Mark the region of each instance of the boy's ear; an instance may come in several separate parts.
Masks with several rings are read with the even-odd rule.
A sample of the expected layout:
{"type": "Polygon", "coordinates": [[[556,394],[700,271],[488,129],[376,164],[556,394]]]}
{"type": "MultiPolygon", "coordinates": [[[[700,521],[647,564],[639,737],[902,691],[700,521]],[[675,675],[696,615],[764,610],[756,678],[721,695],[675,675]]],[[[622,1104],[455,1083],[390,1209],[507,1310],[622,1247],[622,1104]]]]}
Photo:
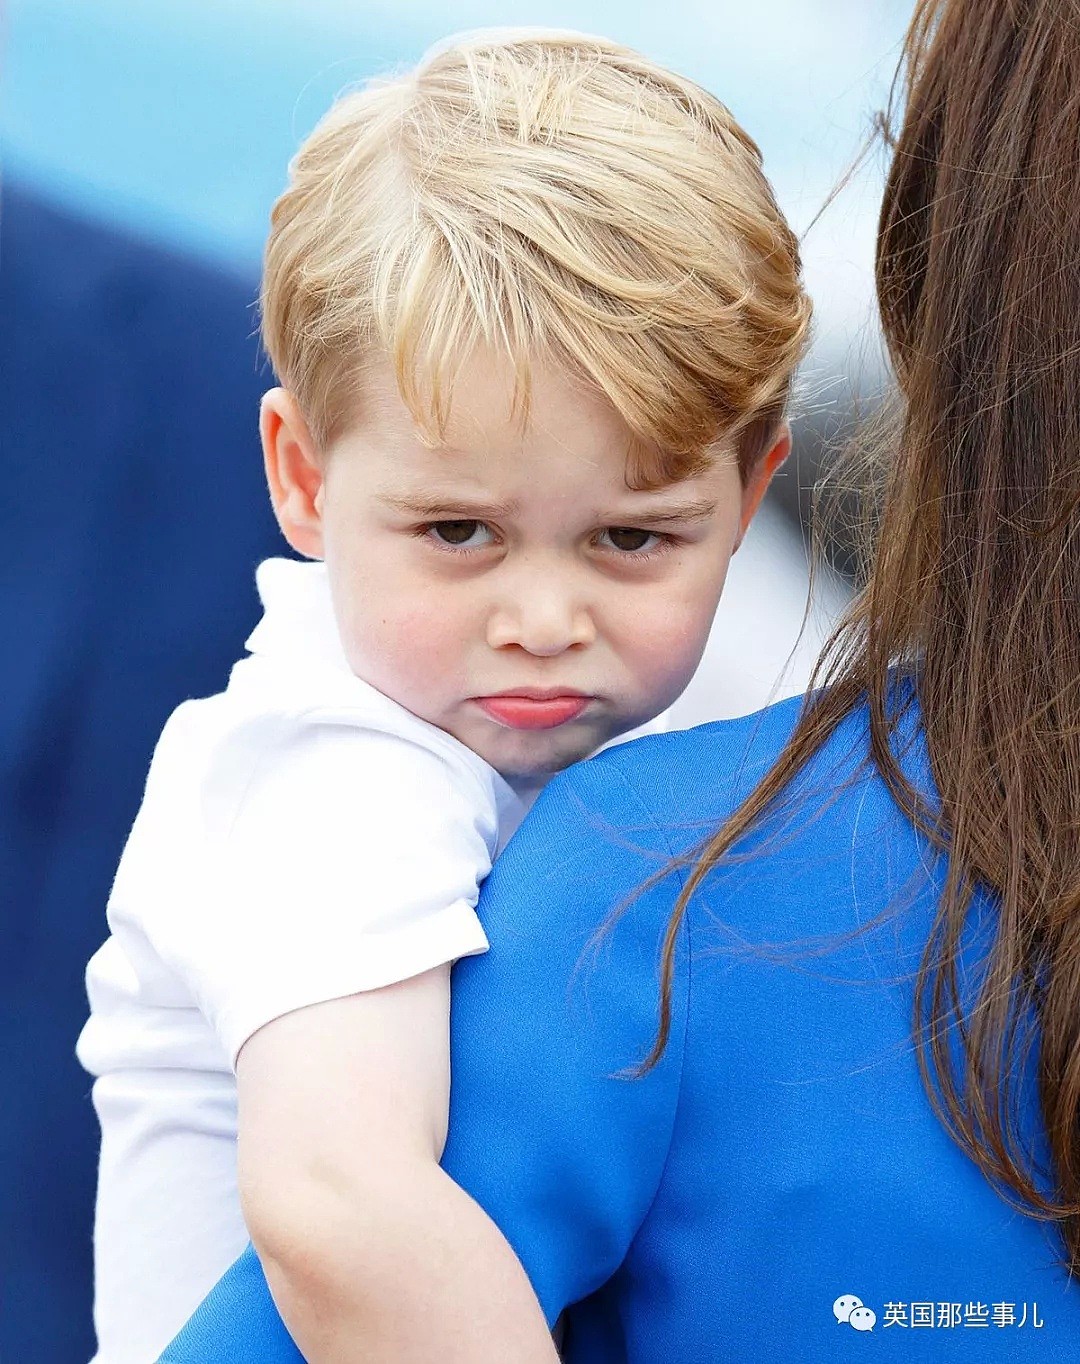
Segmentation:
{"type": "Polygon", "coordinates": [[[773,477],[791,453],[792,437],[790,426],[784,422],[766,452],[760,456],[750,473],[743,489],[739,531],[733,551],[739,548],[753,518],[756,513],[773,477]]]}
{"type": "Polygon", "coordinates": [[[323,469],[307,424],[293,395],[281,387],[269,390],[263,397],[260,410],[260,430],[266,475],[273,508],[283,535],[293,549],[309,558],[320,559],[324,556],[322,515],[323,503],[323,469]]]}

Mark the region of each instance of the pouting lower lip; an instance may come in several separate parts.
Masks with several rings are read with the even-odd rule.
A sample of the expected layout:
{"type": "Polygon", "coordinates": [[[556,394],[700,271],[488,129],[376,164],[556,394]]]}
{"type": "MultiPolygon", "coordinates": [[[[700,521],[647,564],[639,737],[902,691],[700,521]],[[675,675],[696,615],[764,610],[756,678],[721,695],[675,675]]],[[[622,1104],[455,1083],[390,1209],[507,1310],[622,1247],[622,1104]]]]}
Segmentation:
{"type": "Polygon", "coordinates": [[[489,717],[505,727],[523,730],[531,730],[555,728],[576,718],[586,707],[592,698],[578,694],[560,693],[547,698],[537,698],[518,693],[496,695],[476,698],[477,703],[489,717]]]}

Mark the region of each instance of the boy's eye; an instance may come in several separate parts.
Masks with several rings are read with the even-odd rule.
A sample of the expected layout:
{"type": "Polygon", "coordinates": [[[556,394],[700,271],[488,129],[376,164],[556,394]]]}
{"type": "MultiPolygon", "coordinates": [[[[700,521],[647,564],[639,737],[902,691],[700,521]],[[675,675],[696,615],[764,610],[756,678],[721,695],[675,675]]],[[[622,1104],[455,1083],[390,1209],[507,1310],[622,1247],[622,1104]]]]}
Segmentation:
{"type": "Polygon", "coordinates": [[[644,550],[655,547],[649,542],[659,542],[660,538],[654,533],[643,529],[628,527],[608,527],[601,534],[601,538],[606,537],[611,547],[623,553],[639,553],[644,550]]]}
{"type": "Polygon", "coordinates": [[[486,524],[478,520],[446,520],[432,523],[427,528],[428,533],[438,544],[453,548],[482,548],[492,541],[492,533],[486,524]]]}

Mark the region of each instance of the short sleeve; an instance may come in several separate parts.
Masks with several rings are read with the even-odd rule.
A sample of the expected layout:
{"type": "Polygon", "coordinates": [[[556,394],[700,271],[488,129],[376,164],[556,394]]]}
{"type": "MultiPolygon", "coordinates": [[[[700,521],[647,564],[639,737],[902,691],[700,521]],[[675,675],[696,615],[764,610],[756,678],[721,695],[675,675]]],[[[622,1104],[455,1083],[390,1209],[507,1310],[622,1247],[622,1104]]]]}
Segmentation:
{"type": "MultiPolygon", "coordinates": [[[[182,903],[163,895],[160,910],[143,915],[147,932],[157,953],[186,983],[232,1061],[247,1037],[266,1023],[297,1008],[394,983],[488,946],[475,912],[479,884],[488,871],[497,833],[495,806],[469,772],[457,772],[445,756],[403,736],[336,720],[275,721],[274,731],[247,745],[258,753],[234,799],[223,799],[210,774],[195,837],[202,845],[198,876],[189,882],[181,875],[182,903]]],[[[221,765],[236,766],[226,752],[221,765]]]]}
{"type": "MultiPolygon", "coordinates": [[[[626,1074],[650,1049],[657,1024],[658,950],[679,880],[673,876],[635,897],[643,882],[671,861],[664,836],[640,809],[610,755],[568,771],[548,787],[485,881],[479,906],[493,946],[487,954],[458,964],[452,982],[452,1074],[450,1136],[443,1165],[501,1226],[525,1266],[550,1321],[615,1275],[653,1201],[663,1174],[677,1110],[689,988],[686,951],[677,952],[671,1042],[657,1067],[639,1079],[626,1074]]],[[[218,1284],[164,1355],[160,1364],[300,1364],[301,1357],[279,1318],[255,1253],[250,1248],[218,1284]]]]}
{"type": "Polygon", "coordinates": [[[618,1271],[658,1189],[670,1146],[679,1093],[688,991],[688,962],[681,940],[676,959],[670,1042],[658,1065],[644,1076],[633,1073],[656,1039],[659,1014],[658,970],[664,933],[680,883],[663,833],[645,813],[618,770],[624,759],[615,752],[576,767],[549,787],[486,881],[479,905],[493,948],[484,958],[458,964],[452,983],[452,1078],[450,1132],[444,1167],[485,1208],[514,1246],[552,1323],[566,1307],[598,1289],[618,1271]],[[669,873],[646,889],[648,878],[667,869],[669,873]]]}

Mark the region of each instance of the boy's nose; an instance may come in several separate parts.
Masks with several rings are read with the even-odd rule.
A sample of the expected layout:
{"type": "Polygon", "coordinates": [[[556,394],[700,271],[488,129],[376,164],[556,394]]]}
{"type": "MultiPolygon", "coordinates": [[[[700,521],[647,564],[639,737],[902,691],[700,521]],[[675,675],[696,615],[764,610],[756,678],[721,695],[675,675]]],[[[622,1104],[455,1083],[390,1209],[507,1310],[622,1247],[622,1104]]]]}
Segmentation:
{"type": "Polygon", "coordinates": [[[591,612],[550,586],[535,584],[527,589],[520,589],[493,610],[489,618],[487,636],[490,647],[500,649],[515,646],[537,656],[554,656],[572,647],[590,644],[596,638],[591,612]]]}

